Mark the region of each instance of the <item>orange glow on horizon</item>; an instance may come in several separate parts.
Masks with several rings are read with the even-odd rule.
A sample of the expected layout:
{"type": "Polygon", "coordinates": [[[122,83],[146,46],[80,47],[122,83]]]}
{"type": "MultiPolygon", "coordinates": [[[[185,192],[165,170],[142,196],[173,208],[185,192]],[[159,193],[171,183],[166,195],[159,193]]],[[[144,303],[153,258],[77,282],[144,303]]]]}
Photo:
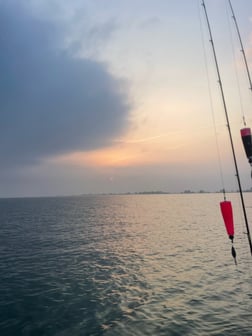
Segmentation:
{"type": "Polygon", "coordinates": [[[167,134],[153,135],[148,137],[134,138],[129,138],[121,141],[110,147],[91,151],[80,152],[74,152],[57,157],[53,159],[59,163],[65,164],[98,168],[121,167],[130,167],[148,165],[158,165],[163,164],[167,165],[172,164],[182,164],[193,161],[195,162],[206,161],[215,155],[215,148],[213,151],[211,148],[212,137],[207,136],[202,148],[202,142],[198,142],[197,139],[188,138],[175,133],[173,134],[167,134]]]}
{"type": "Polygon", "coordinates": [[[140,152],[138,148],[134,149],[130,148],[124,148],[117,147],[113,148],[108,148],[87,152],[76,152],[65,155],[58,158],[57,161],[61,161],[67,163],[77,165],[81,165],[95,167],[122,167],[135,166],[147,163],[147,159],[144,154],[140,152]]]}

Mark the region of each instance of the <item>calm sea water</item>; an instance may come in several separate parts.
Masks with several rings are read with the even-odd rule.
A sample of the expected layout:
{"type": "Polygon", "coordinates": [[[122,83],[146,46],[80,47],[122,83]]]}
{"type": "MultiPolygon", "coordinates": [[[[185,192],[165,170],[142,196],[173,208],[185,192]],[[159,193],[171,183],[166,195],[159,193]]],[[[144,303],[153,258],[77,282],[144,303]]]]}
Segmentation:
{"type": "MultiPolygon", "coordinates": [[[[72,335],[208,335],[252,335],[252,260],[247,243],[239,200],[236,194],[229,195],[233,201],[236,229],[235,245],[238,257],[238,266],[235,266],[230,251],[231,245],[227,237],[219,210],[219,202],[223,196],[217,194],[161,195],[94,196],[46,198],[0,199],[0,335],[49,335],[61,336],[72,335]]],[[[252,194],[245,194],[248,216],[252,220],[252,194]]]]}

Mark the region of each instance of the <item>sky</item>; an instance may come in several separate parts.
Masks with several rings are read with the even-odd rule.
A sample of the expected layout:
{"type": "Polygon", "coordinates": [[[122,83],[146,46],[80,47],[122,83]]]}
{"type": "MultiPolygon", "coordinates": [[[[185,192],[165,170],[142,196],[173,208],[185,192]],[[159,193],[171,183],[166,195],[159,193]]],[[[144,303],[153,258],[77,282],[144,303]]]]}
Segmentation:
{"type": "MultiPolygon", "coordinates": [[[[91,193],[116,193],[150,191],[180,192],[186,190],[197,191],[201,190],[214,191],[222,189],[237,190],[237,184],[223,106],[203,9],[200,0],[165,1],[161,0],[71,0],[0,0],[0,41],[1,45],[0,64],[1,77],[0,84],[0,197],[72,195],[91,193]]],[[[244,128],[243,115],[248,127],[252,126],[252,98],[239,44],[227,0],[205,0],[211,26],[240,174],[244,189],[251,189],[250,169],[240,138],[240,128],[244,128]]],[[[252,70],[252,0],[233,0],[232,3],[236,16],[249,66],[252,70]]]]}

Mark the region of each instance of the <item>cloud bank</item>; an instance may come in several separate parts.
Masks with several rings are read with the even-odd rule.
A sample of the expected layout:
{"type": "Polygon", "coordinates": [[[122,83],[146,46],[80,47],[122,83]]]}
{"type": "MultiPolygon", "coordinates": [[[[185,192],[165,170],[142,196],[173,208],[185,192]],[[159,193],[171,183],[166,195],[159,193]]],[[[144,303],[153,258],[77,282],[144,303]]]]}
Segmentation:
{"type": "Polygon", "coordinates": [[[0,46],[1,50],[0,63],[1,80],[0,85],[0,151],[2,167],[14,167],[34,163],[46,157],[78,150],[85,151],[103,147],[112,143],[115,138],[127,129],[129,120],[130,103],[125,84],[120,80],[113,77],[108,71],[105,64],[89,59],[82,59],[74,57],[69,50],[61,48],[63,37],[58,25],[50,21],[35,18],[29,11],[29,6],[22,6],[22,1],[0,1],[0,46]]]}

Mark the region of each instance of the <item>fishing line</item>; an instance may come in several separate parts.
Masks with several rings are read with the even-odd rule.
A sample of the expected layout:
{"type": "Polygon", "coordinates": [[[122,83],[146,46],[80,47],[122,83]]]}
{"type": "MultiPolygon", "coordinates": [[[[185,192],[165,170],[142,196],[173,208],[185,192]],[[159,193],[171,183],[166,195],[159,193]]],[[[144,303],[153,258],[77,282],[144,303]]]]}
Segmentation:
{"type": "Polygon", "coordinates": [[[223,172],[222,163],[220,152],[220,149],[218,139],[218,135],[217,131],[216,122],[213,104],[213,100],[211,88],[210,84],[209,71],[207,60],[206,46],[203,32],[203,28],[202,19],[200,13],[201,13],[200,8],[199,1],[198,4],[198,11],[200,26],[201,37],[201,41],[203,49],[204,60],[204,64],[207,80],[207,86],[208,90],[209,102],[213,125],[215,138],[216,150],[217,154],[219,171],[222,189],[224,200],[226,200],[226,190],[224,180],[224,176],[223,172]]]}
{"type": "Polygon", "coordinates": [[[235,56],[234,39],[232,32],[230,18],[227,3],[226,4],[226,13],[228,25],[228,29],[230,38],[230,42],[231,46],[233,59],[234,69],[236,80],[237,88],[239,99],[240,107],[240,111],[242,119],[243,125],[246,126],[246,119],[244,111],[243,102],[242,104],[241,90],[239,78],[238,73],[237,65],[235,56]]]}

